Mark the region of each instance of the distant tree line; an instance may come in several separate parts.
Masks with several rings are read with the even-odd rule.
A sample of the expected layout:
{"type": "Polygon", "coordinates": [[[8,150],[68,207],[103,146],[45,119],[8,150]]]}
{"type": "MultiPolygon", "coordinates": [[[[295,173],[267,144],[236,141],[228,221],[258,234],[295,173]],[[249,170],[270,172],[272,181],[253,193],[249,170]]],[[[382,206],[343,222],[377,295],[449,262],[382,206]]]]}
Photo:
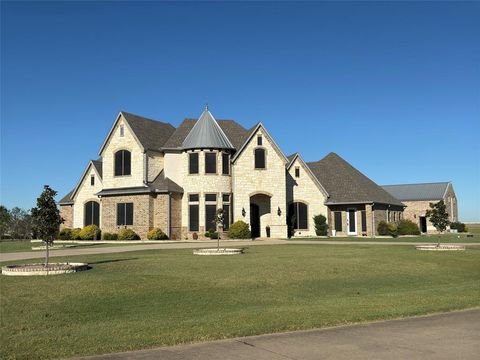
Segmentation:
{"type": "Polygon", "coordinates": [[[15,207],[9,210],[4,206],[0,205],[0,239],[31,239],[35,237],[34,231],[33,220],[30,210],[25,210],[18,207],[15,207]]]}

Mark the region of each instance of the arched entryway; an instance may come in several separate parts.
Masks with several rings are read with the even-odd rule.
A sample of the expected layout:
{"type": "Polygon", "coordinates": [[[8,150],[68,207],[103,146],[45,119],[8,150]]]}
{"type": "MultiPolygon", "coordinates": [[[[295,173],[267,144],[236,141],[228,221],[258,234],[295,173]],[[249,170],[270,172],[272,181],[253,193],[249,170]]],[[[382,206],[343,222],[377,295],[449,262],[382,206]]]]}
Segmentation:
{"type": "Polygon", "coordinates": [[[252,238],[265,237],[269,235],[266,228],[270,225],[271,219],[271,195],[262,193],[258,193],[250,196],[250,225],[252,236],[252,238]]]}

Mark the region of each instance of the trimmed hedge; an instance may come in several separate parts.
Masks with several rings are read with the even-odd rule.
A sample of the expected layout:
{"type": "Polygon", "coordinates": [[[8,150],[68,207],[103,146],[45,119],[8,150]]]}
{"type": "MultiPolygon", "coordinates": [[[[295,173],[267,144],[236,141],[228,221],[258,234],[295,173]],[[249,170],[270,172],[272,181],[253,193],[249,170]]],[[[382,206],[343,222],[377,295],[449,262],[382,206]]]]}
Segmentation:
{"type": "Polygon", "coordinates": [[[466,224],[459,222],[453,222],[451,223],[450,224],[450,229],[456,229],[459,233],[464,232],[468,232],[468,228],[467,228],[466,224]]]}
{"type": "Polygon", "coordinates": [[[98,226],[93,224],[91,225],[85,226],[80,232],[79,234],[82,240],[97,240],[101,239],[101,232],[98,226]]]}
{"type": "Polygon", "coordinates": [[[421,235],[418,225],[410,220],[401,220],[398,225],[398,234],[401,235],[421,235]]]}
{"type": "Polygon", "coordinates": [[[211,230],[210,230],[204,234],[207,237],[213,239],[218,239],[219,237],[219,236],[218,232],[211,230]]]}
{"type": "Polygon", "coordinates": [[[58,238],[61,240],[72,240],[72,230],[74,230],[69,228],[65,228],[59,231],[58,238]]]}
{"type": "Polygon", "coordinates": [[[147,235],[147,239],[152,240],[164,240],[168,239],[168,236],[159,228],[153,228],[153,229],[149,231],[147,235]]]}
{"type": "Polygon", "coordinates": [[[241,220],[239,220],[231,225],[228,232],[228,236],[232,239],[250,239],[251,237],[251,233],[248,224],[241,220]]]}
{"type": "Polygon", "coordinates": [[[384,221],[380,221],[377,227],[377,230],[380,236],[388,236],[397,237],[398,235],[398,231],[397,226],[393,223],[388,223],[384,221]]]}
{"type": "Polygon", "coordinates": [[[315,226],[315,231],[317,236],[326,236],[328,231],[328,225],[326,222],[326,217],[320,214],[313,217],[313,218],[315,226]]]}
{"type": "Polygon", "coordinates": [[[111,233],[106,232],[102,233],[102,239],[105,240],[118,240],[118,234],[114,233],[111,233]]]}
{"type": "Polygon", "coordinates": [[[140,240],[140,239],[139,235],[132,230],[130,229],[123,229],[119,231],[118,236],[118,240],[140,240]]]}

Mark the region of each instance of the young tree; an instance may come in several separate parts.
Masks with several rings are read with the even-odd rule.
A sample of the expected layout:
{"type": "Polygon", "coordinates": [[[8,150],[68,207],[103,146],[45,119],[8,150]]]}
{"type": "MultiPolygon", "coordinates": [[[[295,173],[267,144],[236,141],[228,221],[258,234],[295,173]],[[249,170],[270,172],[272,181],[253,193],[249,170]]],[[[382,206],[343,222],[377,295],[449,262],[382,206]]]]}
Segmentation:
{"type": "Polygon", "coordinates": [[[217,251],[219,251],[219,245],[221,234],[222,230],[223,232],[224,215],[223,210],[224,209],[221,208],[217,209],[215,219],[216,226],[216,230],[218,234],[217,239],[217,251]]]}
{"type": "Polygon", "coordinates": [[[31,210],[35,230],[38,235],[46,244],[46,254],[45,267],[48,267],[49,257],[49,246],[53,245],[55,237],[58,232],[60,224],[64,222],[61,217],[54,198],[57,193],[46,184],[42,193],[38,199],[37,197],[37,206],[31,210]]]}
{"type": "MultiPolygon", "coordinates": [[[[430,219],[430,221],[439,232],[442,233],[445,231],[447,226],[449,225],[448,214],[446,211],[446,207],[443,200],[436,203],[429,203],[430,209],[426,211],[426,217],[430,219]]],[[[437,245],[438,247],[440,244],[440,239],[437,245]]]]}
{"type": "Polygon", "coordinates": [[[4,206],[0,206],[0,239],[2,239],[4,235],[5,233],[6,235],[9,225],[10,219],[10,215],[8,209],[4,206]]]}

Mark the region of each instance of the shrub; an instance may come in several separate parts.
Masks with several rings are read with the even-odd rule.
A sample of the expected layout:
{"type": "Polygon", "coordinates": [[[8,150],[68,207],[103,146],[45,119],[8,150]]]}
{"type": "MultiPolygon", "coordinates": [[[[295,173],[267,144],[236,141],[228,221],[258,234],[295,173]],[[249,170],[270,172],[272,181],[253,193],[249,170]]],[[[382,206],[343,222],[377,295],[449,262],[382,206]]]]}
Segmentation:
{"type": "Polygon", "coordinates": [[[383,221],[380,221],[377,228],[378,234],[382,236],[386,236],[389,235],[388,230],[388,226],[387,222],[383,221]]]}
{"type": "Polygon", "coordinates": [[[319,236],[326,236],[327,234],[328,228],[328,224],[326,224],[326,217],[322,215],[317,215],[313,217],[313,218],[315,226],[316,235],[319,236]]]}
{"type": "Polygon", "coordinates": [[[88,225],[81,229],[79,234],[81,239],[84,240],[96,240],[102,238],[100,237],[101,233],[99,228],[97,225],[91,224],[93,225],[88,225]]]}
{"type": "Polygon", "coordinates": [[[459,222],[453,222],[451,223],[450,224],[450,229],[456,229],[459,233],[462,232],[467,232],[468,230],[467,226],[463,223],[459,222]]]}
{"type": "Polygon", "coordinates": [[[388,231],[388,235],[389,235],[395,238],[396,237],[398,236],[398,229],[396,224],[392,223],[388,223],[387,226],[388,231]]]}
{"type": "Polygon", "coordinates": [[[82,229],[78,228],[75,228],[71,230],[71,240],[80,240],[82,239],[80,235],[80,233],[82,229]]]}
{"type": "Polygon", "coordinates": [[[102,239],[105,240],[118,240],[118,234],[114,233],[111,233],[106,232],[102,233],[102,239]]]}
{"type": "Polygon", "coordinates": [[[72,231],[74,230],[69,228],[65,228],[59,231],[58,238],[61,240],[73,240],[72,237],[72,231]]]}
{"type": "Polygon", "coordinates": [[[249,229],[249,225],[243,221],[239,220],[231,225],[228,232],[228,236],[233,239],[247,239],[251,238],[251,233],[249,229]]]}
{"type": "Polygon", "coordinates": [[[140,238],[138,234],[136,234],[133,230],[129,229],[123,229],[119,231],[118,236],[118,240],[139,240],[140,238]]]}
{"type": "Polygon", "coordinates": [[[147,239],[152,240],[164,240],[168,239],[168,236],[159,228],[153,228],[153,229],[149,231],[147,235],[147,239]]]}
{"type": "Polygon", "coordinates": [[[420,231],[419,228],[417,224],[409,220],[401,220],[398,225],[398,234],[401,235],[420,235],[420,231]]]}
{"type": "Polygon", "coordinates": [[[211,230],[209,230],[209,231],[205,233],[205,236],[212,239],[218,239],[219,237],[219,236],[218,232],[211,230]]]}

